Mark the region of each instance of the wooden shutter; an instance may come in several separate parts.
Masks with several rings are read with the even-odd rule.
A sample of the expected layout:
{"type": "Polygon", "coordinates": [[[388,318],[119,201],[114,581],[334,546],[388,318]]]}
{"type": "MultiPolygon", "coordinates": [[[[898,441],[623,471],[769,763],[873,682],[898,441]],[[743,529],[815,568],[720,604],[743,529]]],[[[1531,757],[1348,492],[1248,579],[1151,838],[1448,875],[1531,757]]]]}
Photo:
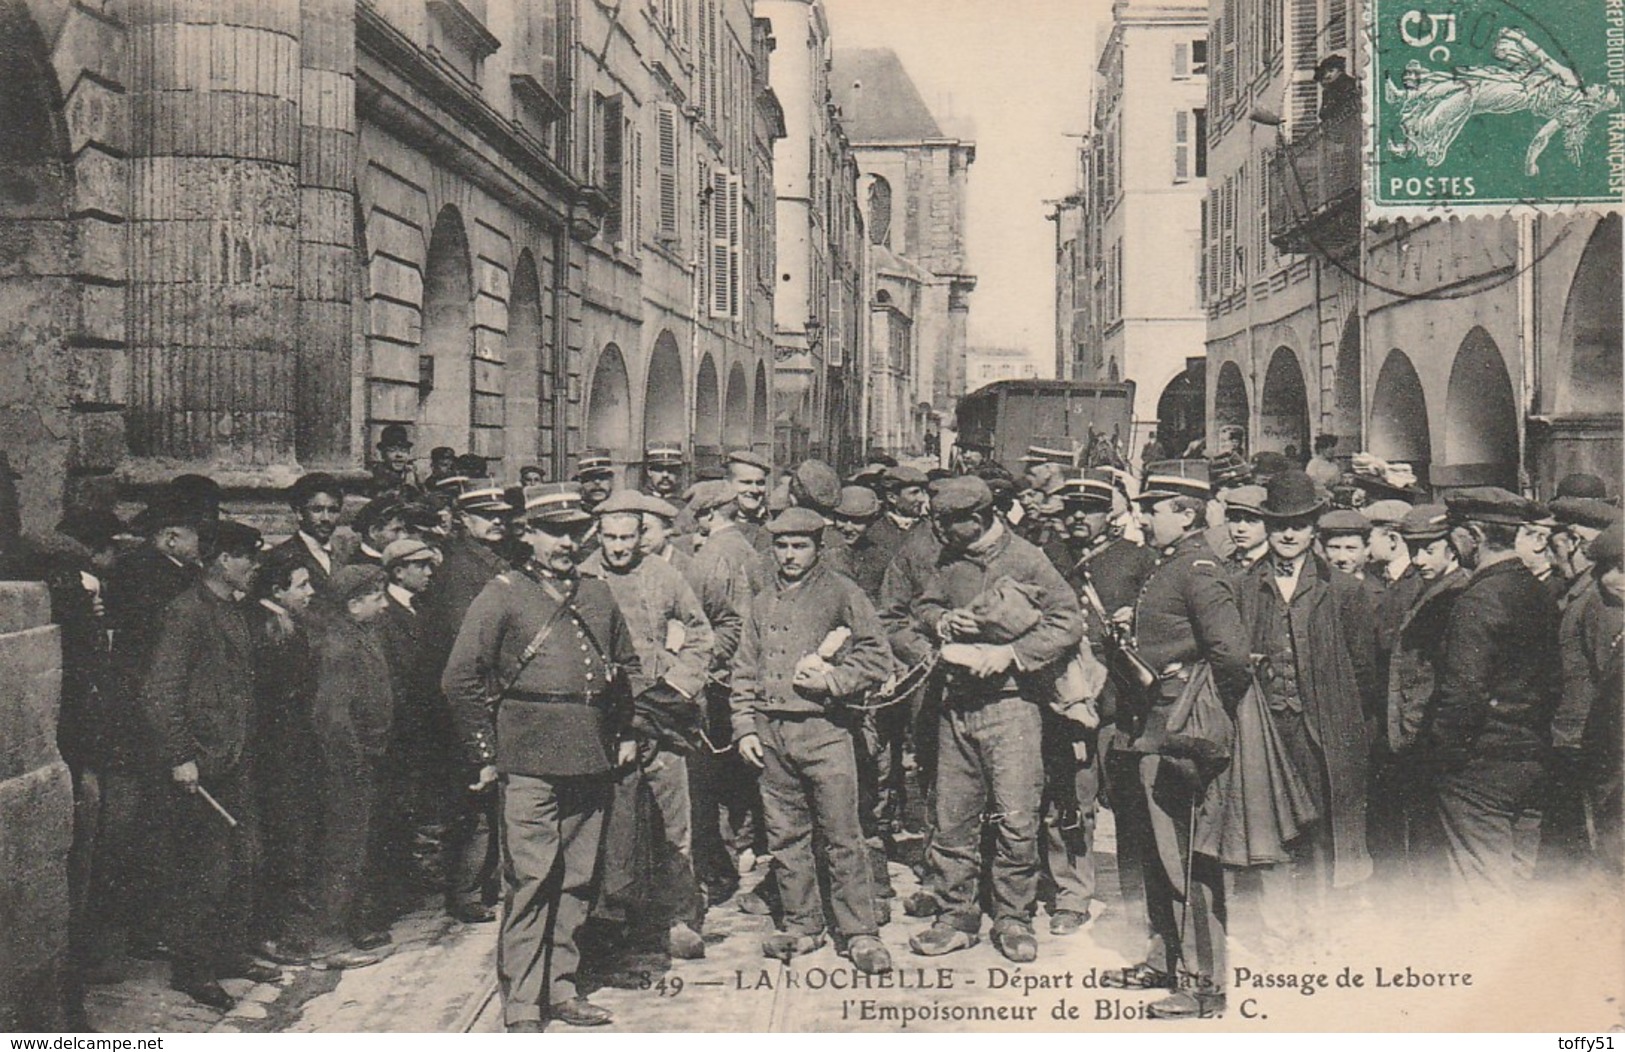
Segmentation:
{"type": "Polygon", "coordinates": [[[671,104],[660,104],[657,108],[657,202],[658,206],[657,237],[663,240],[676,240],[678,236],[678,178],[679,166],[677,113],[671,104]]]}
{"type": "Polygon", "coordinates": [[[602,146],[600,180],[601,188],[608,198],[609,204],[604,223],[604,233],[609,240],[619,240],[623,231],[624,207],[624,124],[622,100],[620,96],[601,97],[601,113],[600,130],[602,146]]]}
{"type": "Polygon", "coordinates": [[[1174,46],[1173,59],[1173,75],[1177,78],[1189,77],[1191,65],[1189,44],[1185,42],[1176,42],[1174,46]]]}
{"type": "Polygon", "coordinates": [[[1190,115],[1188,111],[1181,110],[1174,113],[1174,168],[1173,177],[1175,182],[1183,182],[1189,180],[1191,173],[1191,138],[1190,115]]]}
{"type": "Polygon", "coordinates": [[[1218,189],[1209,189],[1205,207],[1204,217],[1207,231],[1204,243],[1206,274],[1205,288],[1210,299],[1217,299],[1221,291],[1217,262],[1219,257],[1221,237],[1221,220],[1222,216],[1218,189]]]}
{"type": "Polygon", "coordinates": [[[730,285],[728,272],[731,255],[729,221],[729,195],[730,175],[720,168],[712,173],[711,216],[711,266],[711,299],[710,312],[712,317],[728,317],[730,313],[730,285]]]}
{"type": "Polygon", "coordinates": [[[630,216],[628,241],[635,250],[641,245],[643,236],[644,189],[645,177],[644,148],[644,135],[641,129],[633,128],[629,121],[628,126],[631,132],[630,183],[629,205],[630,216]]]}
{"type": "Polygon", "coordinates": [[[742,233],[742,203],[741,198],[742,184],[740,176],[730,174],[728,184],[728,224],[729,246],[728,281],[729,303],[728,316],[737,319],[741,317],[743,258],[742,233]]]}
{"type": "Polygon", "coordinates": [[[1233,177],[1227,177],[1222,188],[1221,198],[1219,270],[1221,291],[1227,292],[1234,287],[1234,189],[1233,177]]]}

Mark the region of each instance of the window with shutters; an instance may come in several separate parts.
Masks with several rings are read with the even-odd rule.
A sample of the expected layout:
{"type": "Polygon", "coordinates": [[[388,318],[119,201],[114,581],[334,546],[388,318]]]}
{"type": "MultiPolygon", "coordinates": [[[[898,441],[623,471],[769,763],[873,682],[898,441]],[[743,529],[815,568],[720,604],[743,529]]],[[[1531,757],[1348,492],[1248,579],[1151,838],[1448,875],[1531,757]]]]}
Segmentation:
{"type": "Polygon", "coordinates": [[[1225,177],[1220,202],[1221,210],[1220,225],[1219,276],[1219,289],[1227,295],[1234,287],[1234,177],[1225,177]]]}
{"type": "Polygon", "coordinates": [[[1248,204],[1248,188],[1251,184],[1248,173],[1248,165],[1243,163],[1238,170],[1233,188],[1235,199],[1232,209],[1236,231],[1234,240],[1236,283],[1238,287],[1244,287],[1248,279],[1247,259],[1250,251],[1245,235],[1248,229],[1244,224],[1243,213],[1248,204]]]}
{"type": "Polygon", "coordinates": [[[1190,42],[1190,73],[1194,76],[1202,76],[1208,73],[1207,38],[1196,38],[1190,42]]]}
{"type": "Polygon", "coordinates": [[[1220,189],[1209,189],[1203,214],[1206,233],[1204,241],[1204,251],[1206,270],[1205,288],[1210,299],[1217,299],[1222,293],[1218,263],[1221,245],[1221,233],[1222,209],[1220,201],[1220,189]]]}
{"type": "Polygon", "coordinates": [[[656,139],[657,209],[656,237],[665,242],[679,242],[679,128],[676,107],[662,102],[656,109],[657,131],[656,139]]]}
{"type": "Polygon", "coordinates": [[[1173,76],[1177,79],[1189,78],[1191,71],[1191,61],[1190,46],[1188,42],[1181,41],[1174,44],[1173,76]]]}
{"type": "Polygon", "coordinates": [[[1207,303],[1209,283],[1211,232],[1210,227],[1211,193],[1200,204],[1200,248],[1197,261],[1197,278],[1198,304],[1207,303]]]}
{"type": "Polygon", "coordinates": [[[737,321],[741,316],[743,261],[742,226],[743,218],[741,176],[730,174],[728,185],[728,220],[729,242],[728,283],[729,302],[727,315],[737,321]]]}
{"type": "Polygon", "coordinates": [[[595,152],[594,181],[609,201],[601,232],[608,241],[620,242],[623,232],[624,208],[624,148],[625,124],[623,100],[620,95],[595,95],[596,120],[595,125],[597,148],[595,152]]]}
{"type": "Polygon", "coordinates": [[[1260,158],[1260,163],[1255,170],[1254,206],[1251,212],[1252,221],[1256,224],[1255,253],[1254,257],[1257,276],[1264,277],[1268,273],[1272,247],[1269,240],[1270,223],[1269,219],[1270,207],[1269,180],[1269,158],[1267,154],[1260,158]]]}
{"type": "Polygon", "coordinates": [[[1259,36],[1263,62],[1272,68],[1279,60],[1283,49],[1281,8],[1286,0],[1262,0],[1261,8],[1259,36]]]}
{"type": "Polygon", "coordinates": [[[1191,115],[1189,111],[1180,110],[1175,112],[1174,117],[1173,153],[1174,157],[1173,179],[1176,183],[1189,181],[1192,171],[1193,133],[1191,115]]]}
{"type": "Polygon", "coordinates": [[[731,274],[734,238],[730,217],[737,216],[737,210],[730,208],[730,189],[734,184],[733,177],[726,170],[716,169],[711,176],[710,215],[710,315],[715,318],[727,318],[733,316],[733,293],[736,285],[731,274]]]}
{"type": "Polygon", "coordinates": [[[1235,97],[1237,84],[1237,60],[1236,19],[1232,17],[1223,20],[1219,77],[1221,81],[1221,95],[1227,102],[1235,97]]]}
{"type": "Polygon", "coordinates": [[[1327,54],[1345,51],[1348,46],[1348,0],[1326,0],[1326,30],[1324,50],[1327,54]]]}
{"type": "Polygon", "coordinates": [[[1198,108],[1192,111],[1192,118],[1194,129],[1194,173],[1197,178],[1205,178],[1207,174],[1208,135],[1207,112],[1205,108],[1198,108]]]}

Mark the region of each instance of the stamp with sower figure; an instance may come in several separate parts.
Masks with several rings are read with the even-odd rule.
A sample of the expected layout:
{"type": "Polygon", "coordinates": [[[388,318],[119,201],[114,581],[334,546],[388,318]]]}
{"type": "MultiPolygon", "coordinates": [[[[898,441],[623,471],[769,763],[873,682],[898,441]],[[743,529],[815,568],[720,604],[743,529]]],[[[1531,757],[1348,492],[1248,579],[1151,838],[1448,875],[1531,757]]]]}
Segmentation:
{"type": "Polygon", "coordinates": [[[1613,211],[1625,209],[1625,0],[1370,0],[1368,15],[1366,194],[1369,218],[1432,215],[1501,215],[1520,209],[1556,210],[1566,208],[1613,211]]]}

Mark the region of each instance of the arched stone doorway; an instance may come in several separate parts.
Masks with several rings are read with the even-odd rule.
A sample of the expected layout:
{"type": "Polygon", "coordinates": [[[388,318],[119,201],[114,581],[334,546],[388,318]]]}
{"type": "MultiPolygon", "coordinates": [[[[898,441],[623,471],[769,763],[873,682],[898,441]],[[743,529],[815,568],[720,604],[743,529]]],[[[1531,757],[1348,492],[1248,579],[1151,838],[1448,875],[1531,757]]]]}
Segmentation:
{"type": "Polygon", "coordinates": [[[440,211],[432,231],[425,268],[421,352],[430,358],[433,368],[432,388],[420,393],[417,442],[420,452],[443,444],[462,452],[470,449],[472,432],[473,373],[472,366],[472,292],[471,259],[462,217],[454,206],[447,205],[440,211]]]}
{"type": "Polygon", "coordinates": [[[682,359],[676,339],[669,330],[663,330],[658,337],[649,361],[645,387],[643,430],[645,444],[659,441],[685,444],[688,432],[682,359]]]}
{"type": "Polygon", "coordinates": [[[1542,496],[1550,496],[1557,480],[1569,473],[1584,470],[1610,481],[1610,491],[1617,493],[1621,459],[1622,387],[1622,316],[1621,260],[1622,222],[1618,215],[1600,220],[1587,243],[1566,298],[1557,350],[1542,367],[1538,403],[1544,426],[1531,432],[1532,473],[1542,496]]]}
{"type": "Polygon", "coordinates": [[[1157,404],[1157,430],[1158,442],[1170,457],[1179,457],[1192,441],[1206,434],[1205,402],[1205,385],[1193,374],[1193,370],[1187,369],[1176,376],[1164,387],[1157,404]]]}
{"type": "Polygon", "coordinates": [[[1333,408],[1329,431],[1338,438],[1337,455],[1345,458],[1362,449],[1364,442],[1362,427],[1362,366],[1360,321],[1354,316],[1346,324],[1339,344],[1333,383],[1333,408]]]}
{"type": "Polygon", "coordinates": [[[772,442],[772,433],[770,424],[769,389],[765,364],[757,362],[754,386],[754,395],[752,400],[751,437],[752,444],[759,452],[770,452],[772,442]]]}
{"type": "Polygon", "coordinates": [[[628,374],[622,353],[616,344],[610,343],[602,350],[592,375],[585,417],[584,439],[587,446],[606,448],[618,459],[625,460],[631,451],[632,410],[628,374]]]}
{"type": "Polygon", "coordinates": [[[1208,442],[1210,454],[1224,449],[1226,436],[1236,435],[1236,447],[1244,456],[1249,453],[1249,426],[1250,406],[1244,377],[1238,364],[1233,361],[1226,361],[1220,367],[1216,382],[1213,423],[1208,442]]]}
{"type": "Polygon", "coordinates": [[[696,472],[702,468],[717,468],[721,462],[724,428],[720,391],[720,380],[712,354],[706,353],[702,358],[696,374],[694,444],[693,459],[696,472]]]}
{"type": "Polygon", "coordinates": [[[1396,349],[1390,351],[1384,360],[1373,389],[1369,447],[1372,454],[1384,460],[1412,463],[1419,478],[1425,478],[1427,466],[1432,458],[1431,438],[1425,397],[1422,385],[1412,362],[1404,352],[1396,349]]]}
{"type": "Polygon", "coordinates": [[[730,449],[749,448],[753,443],[750,398],[746,369],[743,364],[735,363],[729,371],[723,414],[724,425],[723,438],[724,444],[730,449]]]}
{"type": "Polygon", "coordinates": [[[504,428],[503,446],[507,477],[517,477],[519,468],[538,459],[540,454],[538,426],[540,413],[540,360],[543,337],[543,315],[539,281],[534,258],[527,248],[520,253],[512,276],[503,380],[504,394],[503,416],[504,428]]]}
{"type": "Polygon", "coordinates": [[[1465,337],[1454,360],[1447,390],[1443,452],[1439,462],[1452,468],[1449,478],[1452,483],[1493,484],[1516,489],[1519,458],[1517,409],[1512,385],[1503,357],[1496,343],[1482,327],[1475,327],[1465,337]]]}
{"type": "Polygon", "coordinates": [[[1266,371],[1260,399],[1260,424],[1257,448],[1303,455],[1309,450],[1309,415],[1306,385],[1298,358],[1289,348],[1282,346],[1273,353],[1266,371]]]}
{"type": "MultiPolygon", "coordinates": [[[[0,323],[0,447],[21,479],[17,487],[20,507],[0,508],[0,535],[20,526],[46,536],[60,517],[68,473],[68,355],[63,336],[77,323],[74,232],[67,216],[71,195],[66,139],[49,52],[24,3],[8,2],[0,5],[0,151],[0,323]]],[[[123,390],[107,391],[109,401],[122,400],[123,390]]],[[[96,351],[81,352],[88,360],[101,356],[96,351]]]]}

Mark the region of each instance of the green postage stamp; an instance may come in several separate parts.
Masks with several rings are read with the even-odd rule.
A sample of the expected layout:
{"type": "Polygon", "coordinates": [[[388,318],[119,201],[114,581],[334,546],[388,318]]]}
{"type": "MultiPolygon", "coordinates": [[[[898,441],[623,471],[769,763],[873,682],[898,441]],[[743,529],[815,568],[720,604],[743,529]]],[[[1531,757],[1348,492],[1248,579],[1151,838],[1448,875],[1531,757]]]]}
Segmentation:
{"type": "Polygon", "coordinates": [[[1366,179],[1369,218],[1430,215],[1502,215],[1520,209],[1625,210],[1625,0],[1368,0],[1368,26],[1366,179]]]}

